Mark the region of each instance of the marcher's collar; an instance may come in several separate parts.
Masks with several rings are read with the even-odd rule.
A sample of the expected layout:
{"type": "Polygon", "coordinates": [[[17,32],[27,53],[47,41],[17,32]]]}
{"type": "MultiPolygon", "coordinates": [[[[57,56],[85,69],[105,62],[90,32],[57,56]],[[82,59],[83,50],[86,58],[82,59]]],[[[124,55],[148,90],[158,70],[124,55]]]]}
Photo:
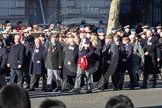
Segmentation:
{"type": "Polygon", "coordinates": [[[152,35],[151,37],[148,37],[148,40],[151,40],[152,39],[152,35]]]}
{"type": "Polygon", "coordinates": [[[81,41],[85,43],[86,42],[86,38],[83,38],[81,41]]]}
{"type": "Polygon", "coordinates": [[[13,45],[18,45],[20,42],[16,43],[13,45]]]}
{"type": "Polygon", "coordinates": [[[40,48],[40,44],[39,46],[35,46],[38,50],[40,48]]]}
{"type": "Polygon", "coordinates": [[[72,42],[68,44],[73,45],[74,45],[74,42],[72,42]]]}
{"type": "Polygon", "coordinates": [[[123,44],[126,46],[130,45],[129,44],[128,42],[127,44],[123,44]]]}

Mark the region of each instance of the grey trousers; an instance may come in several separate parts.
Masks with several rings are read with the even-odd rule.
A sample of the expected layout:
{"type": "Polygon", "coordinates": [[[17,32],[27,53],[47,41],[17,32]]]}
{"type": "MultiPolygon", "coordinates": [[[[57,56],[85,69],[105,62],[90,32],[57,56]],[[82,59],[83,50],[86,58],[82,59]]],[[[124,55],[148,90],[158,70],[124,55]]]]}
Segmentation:
{"type": "Polygon", "coordinates": [[[47,69],[47,85],[51,85],[54,78],[56,79],[57,88],[59,86],[60,88],[61,84],[61,79],[60,74],[60,70],[57,70],[47,69]]]}
{"type": "Polygon", "coordinates": [[[78,89],[80,89],[81,83],[81,78],[82,74],[85,74],[87,81],[86,83],[88,90],[92,89],[93,79],[93,74],[86,71],[81,70],[79,66],[78,65],[77,71],[77,75],[75,81],[75,87],[73,88],[78,89]]]}

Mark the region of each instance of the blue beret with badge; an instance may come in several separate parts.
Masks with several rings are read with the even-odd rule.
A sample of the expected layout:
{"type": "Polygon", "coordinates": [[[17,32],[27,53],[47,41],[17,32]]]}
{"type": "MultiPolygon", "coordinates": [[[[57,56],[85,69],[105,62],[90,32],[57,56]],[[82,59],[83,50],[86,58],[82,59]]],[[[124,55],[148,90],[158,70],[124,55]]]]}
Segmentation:
{"type": "Polygon", "coordinates": [[[80,25],[79,28],[84,28],[84,25],[80,25]]]}
{"type": "Polygon", "coordinates": [[[99,33],[103,32],[103,29],[97,29],[97,33],[98,31],[99,33]]]}
{"type": "Polygon", "coordinates": [[[110,30],[114,31],[118,29],[117,28],[114,27],[110,30]]]}
{"type": "Polygon", "coordinates": [[[134,29],[129,30],[132,32],[136,32],[136,29],[132,28],[134,29]]]}

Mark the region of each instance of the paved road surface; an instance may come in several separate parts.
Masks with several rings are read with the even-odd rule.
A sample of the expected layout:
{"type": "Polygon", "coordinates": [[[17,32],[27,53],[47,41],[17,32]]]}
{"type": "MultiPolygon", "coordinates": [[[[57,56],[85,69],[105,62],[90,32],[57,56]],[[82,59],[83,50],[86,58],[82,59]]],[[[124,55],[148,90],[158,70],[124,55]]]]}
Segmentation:
{"type": "Polygon", "coordinates": [[[81,94],[63,93],[55,93],[53,92],[47,93],[39,91],[35,92],[31,92],[29,93],[31,98],[32,108],[38,108],[39,104],[44,100],[48,98],[51,99],[57,99],[63,101],[67,106],[67,108],[104,108],[106,103],[109,98],[116,95],[123,94],[129,96],[133,102],[135,106],[135,107],[152,108],[162,108],[162,84],[160,81],[158,84],[158,88],[152,88],[144,89],[130,90],[124,89],[126,90],[118,91],[108,90],[103,92],[95,91],[93,92],[95,93],[87,94],[83,93],[81,94]]]}

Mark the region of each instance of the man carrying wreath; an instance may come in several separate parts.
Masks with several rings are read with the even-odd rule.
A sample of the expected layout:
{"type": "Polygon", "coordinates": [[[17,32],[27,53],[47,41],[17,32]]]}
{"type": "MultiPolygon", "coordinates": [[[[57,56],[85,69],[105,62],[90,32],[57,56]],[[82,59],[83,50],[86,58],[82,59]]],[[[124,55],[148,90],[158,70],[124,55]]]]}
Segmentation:
{"type": "Polygon", "coordinates": [[[95,58],[92,58],[92,57],[94,53],[94,49],[90,40],[86,38],[86,33],[80,33],[80,37],[81,41],[80,41],[78,53],[79,59],[77,70],[77,74],[75,82],[75,84],[73,92],[80,93],[81,79],[82,76],[84,75],[86,78],[87,84],[86,82],[87,88],[87,93],[91,93],[92,91],[93,77],[93,73],[94,73],[93,69],[92,60],[95,58]],[[88,62],[88,66],[85,65],[85,67],[86,67],[88,68],[84,68],[84,66],[83,64],[86,64],[86,63],[83,62],[88,62]],[[86,59],[88,60],[85,60],[86,59]]]}

